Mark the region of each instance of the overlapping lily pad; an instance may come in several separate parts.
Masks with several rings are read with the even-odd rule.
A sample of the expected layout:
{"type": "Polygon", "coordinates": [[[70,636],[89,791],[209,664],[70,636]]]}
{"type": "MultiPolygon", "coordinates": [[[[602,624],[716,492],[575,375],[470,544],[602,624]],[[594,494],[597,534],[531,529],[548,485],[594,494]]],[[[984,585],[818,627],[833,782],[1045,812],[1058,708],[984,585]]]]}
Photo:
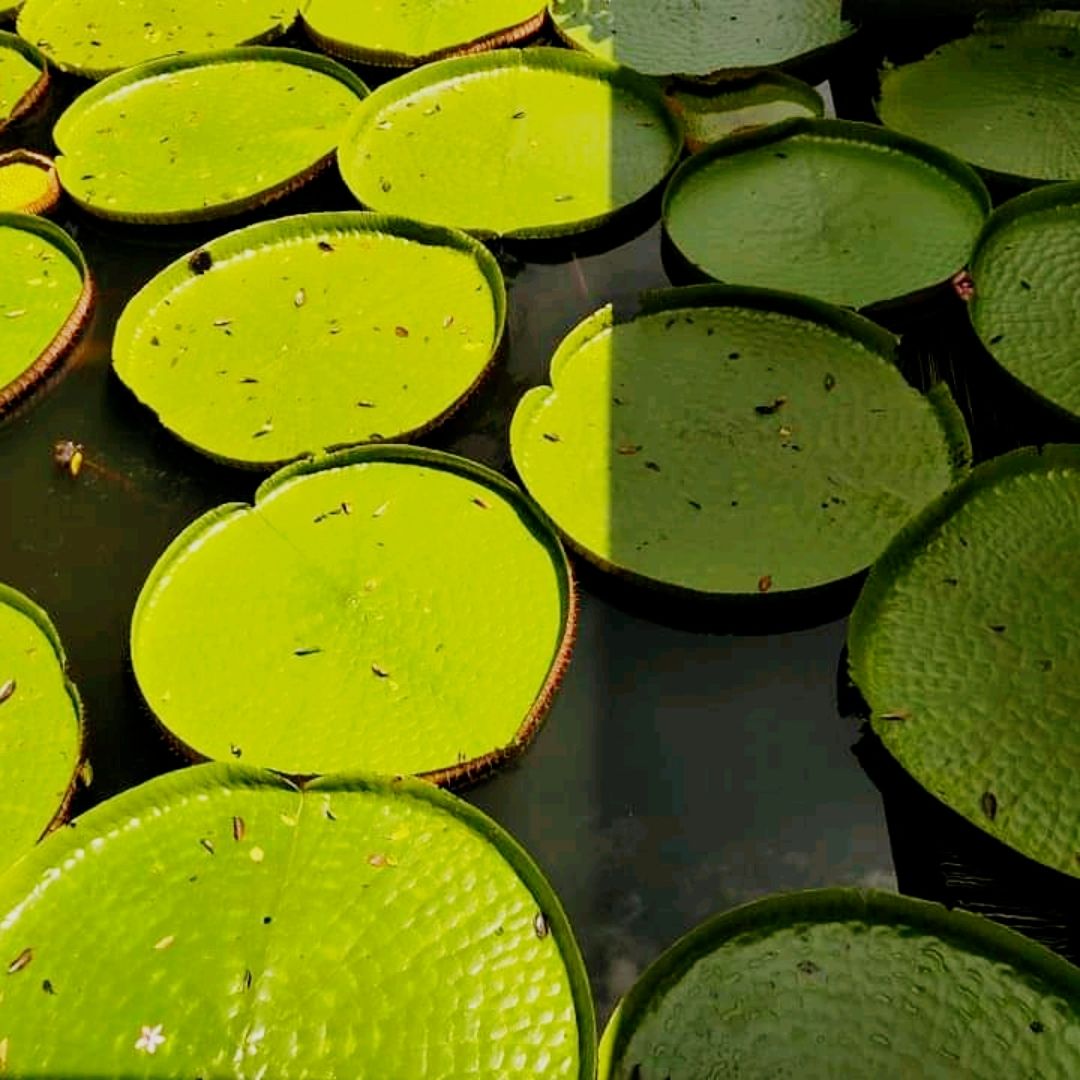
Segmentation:
{"type": "Polygon", "coordinates": [[[93,283],[81,252],[69,236],[51,222],[26,214],[0,213],[0,416],[21,401],[58,365],[86,325],[93,299],[93,283]]]}
{"type": "Polygon", "coordinates": [[[330,59],[294,50],[248,47],[157,60],[111,76],[76,99],[55,124],[54,139],[62,155],[57,160],[62,186],[82,208],[96,215],[117,220],[160,223],[216,218],[267,202],[296,188],[331,161],[343,126],[367,90],[357,77],[330,59]]]}
{"type": "Polygon", "coordinates": [[[338,56],[366,63],[399,67],[411,66],[452,55],[515,44],[538,32],[545,19],[544,0],[388,0],[360,6],[348,0],[308,0],[301,14],[305,30],[320,47],[338,56]]]}
{"type": "Polygon", "coordinates": [[[850,671],[870,707],[873,727],[894,757],[931,793],[984,830],[1033,859],[1073,876],[1080,876],[1080,803],[1072,767],[1080,747],[1074,720],[1080,707],[1080,625],[1076,600],[1080,592],[1080,447],[1060,446],[1017,452],[979,466],[966,482],[931,506],[895,539],[871,573],[849,625],[850,671]]]}
{"type": "Polygon", "coordinates": [[[944,389],[924,398],[906,384],[893,364],[895,339],[861,317],[797,296],[742,288],[700,287],[658,294],[632,319],[616,322],[609,305],[588,318],[563,339],[552,362],[552,387],[535,387],[521,400],[512,422],[511,443],[514,463],[526,487],[576,548],[603,567],[697,594],[757,596],[811,589],[856,575],[875,559],[899,527],[956,479],[967,456],[966,433],[944,389]]]}
{"type": "Polygon", "coordinates": [[[21,37],[36,44],[58,69],[96,79],[156,58],[186,52],[199,52],[267,41],[283,33],[296,20],[296,4],[280,0],[187,0],[182,4],[167,0],[24,0],[16,22],[21,37]]]}
{"type": "Polygon", "coordinates": [[[54,208],[61,196],[54,163],[46,156],[23,149],[17,149],[0,155],[0,212],[16,212],[34,214],[45,213],[54,208]]]}
{"type": "Polygon", "coordinates": [[[8,1074],[22,1077],[287,1075],[392,1077],[528,1075],[590,1080],[595,1070],[595,1021],[581,956],[557,897],[530,858],[498,825],[465,803],[424,783],[355,776],[324,778],[299,791],[282,778],[242,766],[214,764],[167,774],[96,808],[36,850],[0,884],[0,948],[5,966],[3,1047],[8,1074]]]}
{"type": "Polygon", "coordinates": [[[24,595],[0,583],[0,821],[0,869],[4,869],[31,848],[40,837],[64,817],[83,754],[82,713],[77,691],[66,675],[65,657],[57,632],[45,613],[24,595]]]}
{"type": "Polygon", "coordinates": [[[387,446],[356,449],[293,465],[270,477],[257,492],[255,508],[231,503],[203,516],[181,533],[157,563],[140,595],[132,624],[131,647],[135,675],[148,704],[171,736],[195,755],[265,765],[296,776],[359,768],[452,782],[480,775],[522,751],[540,724],[572,647],[576,607],[573,583],[559,541],[517,489],[493,472],[460,458],[416,448],[387,446]]]}
{"type": "Polygon", "coordinates": [[[46,62],[40,52],[30,44],[14,34],[0,30],[0,131],[29,114],[43,99],[48,89],[49,77],[46,62]]]}
{"type": "Polygon", "coordinates": [[[650,966],[620,1005],[604,1033],[600,1053],[599,1080],[659,1080],[695,1077],[739,1077],[748,1080],[793,1076],[815,1080],[842,1076],[923,1077],[932,1080],[999,1076],[1003,1059],[1014,1075],[1071,1076],[1080,1069],[1080,971],[1028,939],[981,918],[888,893],[835,889],[770,897],[715,917],[693,930],[650,966]]]}
{"type": "Polygon", "coordinates": [[[634,73],[568,50],[537,48],[525,50],[501,50],[437,62],[385,84],[363,102],[341,144],[339,159],[344,180],[362,204],[378,211],[464,229],[477,234],[531,237],[572,233],[597,225],[657,188],[677,159],[683,141],[680,126],[664,106],[659,87],[634,73]]]}
{"type": "Polygon", "coordinates": [[[254,225],[217,240],[167,267],[134,297],[119,320],[113,351],[115,368],[122,380],[181,438],[207,453],[235,463],[266,466],[332,446],[415,437],[449,414],[479,381],[492,362],[505,322],[505,291],[496,261],[479,242],[455,231],[359,212],[300,216],[254,225]]]}
{"type": "Polygon", "coordinates": [[[857,308],[904,298],[945,281],[966,265],[971,248],[989,210],[989,197],[975,173],[958,160],[930,146],[871,125],[841,121],[794,119],[723,141],[685,162],[673,177],[663,198],[665,231],[686,260],[704,274],[717,280],[788,289],[857,308]]]}

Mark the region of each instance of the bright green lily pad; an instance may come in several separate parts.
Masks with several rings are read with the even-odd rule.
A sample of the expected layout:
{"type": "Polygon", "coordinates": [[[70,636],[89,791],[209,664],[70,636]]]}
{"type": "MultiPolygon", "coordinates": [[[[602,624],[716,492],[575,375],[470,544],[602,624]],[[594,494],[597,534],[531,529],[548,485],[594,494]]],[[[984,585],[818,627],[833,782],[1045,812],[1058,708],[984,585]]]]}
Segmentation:
{"type": "Polygon", "coordinates": [[[854,30],[841,16],[842,0],[709,0],[573,0],[550,0],[549,7],[557,32],[574,46],[650,75],[686,74],[703,75],[724,69],[773,66],[792,61],[839,42],[854,30]]]}
{"type": "Polygon", "coordinates": [[[0,871],[24,854],[65,812],[82,758],[82,711],[77,691],[66,675],[65,657],[57,632],[45,613],[24,595],[0,583],[0,822],[0,871]]]}
{"type": "Polygon", "coordinates": [[[235,463],[266,466],[332,446],[416,437],[450,413],[478,382],[492,362],[505,322],[505,291],[497,262],[478,242],[459,232],[363,213],[305,215],[263,223],[234,232],[171,264],[134,296],[118,322],[113,351],[116,373],[168,428],[202,451],[235,463]]]}
{"type": "Polygon", "coordinates": [[[921,785],[974,824],[1030,857],[1073,876],[1080,876],[1080,803],[1073,764],[1080,749],[1075,719],[1080,708],[1080,558],[1080,447],[1060,445],[1038,453],[1027,449],[986,463],[897,536],[870,575],[850,621],[848,639],[850,672],[870,707],[873,727],[889,750],[921,785]]]}
{"type": "Polygon", "coordinates": [[[690,932],[648,968],[610,1019],[600,1049],[599,1080],[696,1080],[703,1077],[760,1080],[797,1076],[812,1080],[857,1077],[994,1080],[1004,1074],[1012,1076],[1068,1077],[1080,1073],[1080,971],[1042,947],[983,918],[884,892],[829,889],[769,897],[717,916],[690,932]]]}
{"type": "Polygon", "coordinates": [[[45,60],[35,48],[14,34],[0,30],[0,131],[30,111],[43,95],[48,85],[48,76],[45,60]]]}
{"type": "Polygon", "coordinates": [[[1043,12],[1021,19],[987,21],[971,36],[945,44],[924,59],[882,72],[878,114],[886,126],[930,141],[981,168],[997,173],[1032,180],[1080,180],[1080,12],[1043,12]]]}
{"type": "Polygon", "coordinates": [[[0,416],[26,395],[58,364],[86,322],[93,299],[93,286],[81,252],[67,234],[52,223],[30,215],[0,212],[0,416]]]}
{"type": "Polygon", "coordinates": [[[1046,400],[1075,416],[1080,416],[1080,321],[1075,300],[1080,288],[1080,183],[1053,185],[1010,201],[992,215],[978,240],[971,264],[975,291],[968,309],[973,325],[984,345],[1004,368],[1046,400]]]}
{"type": "Polygon", "coordinates": [[[943,388],[926,400],[906,384],[893,363],[896,340],[863,318],[803,298],[743,288],[702,287],[660,293],[636,318],[616,323],[609,305],[583,321],[561,343],[552,362],[552,387],[533,388],[521,401],[512,421],[511,446],[515,466],[527,489],[576,548],[601,565],[695,593],[746,595],[804,590],[843,579],[869,566],[901,525],[952,482],[968,452],[963,425],[943,388]]]}
{"type": "Polygon", "coordinates": [[[0,212],[43,213],[54,207],[60,196],[60,192],[54,164],[48,157],[26,150],[18,149],[0,155],[0,212]]]}
{"type": "Polygon", "coordinates": [[[796,119],[723,141],[683,163],[665,191],[663,215],[666,231],[680,253],[703,273],[718,280],[791,290],[855,308],[900,299],[945,281],[964,266],[989,209],[989,196],[970,168],[934,148],[866,124],[841,121],[796,119]]]}
{"type": "Polygon", "coordinates": [[[305,29],[320,47],[351,60],[393,66],[410,66],[450,55],[513,44],[537,32],[545,19],[544,0],[379,0],[360,6],[349,0],[309,0],[301,15],[305,29]]]}
{"type": "Polygon", "coordinates": [[[595,1067],[595,1021],[582,959],[558,899],[531,859],[498,825],[465,803],[424,783],[356,776],[325,778],[300,791],[278,776],[241,766],[213,764],[170,773],[102,804],[44,843],[0,882],[0,955],[5,966],[3,1040],[8,1074],[21,1077],[134,1076],[504,1077],[511,1074],[591,1080],[595,1067]]]}
{"type": "Polygon", "coordinates": [[[284,33],[296,19],[296,5],[279,0],[188,0],[182,4],[167,0],[26,0],[19,13],[17,24],[21,37],[36,44],[58,69],[96,79],[150,60],[185,52],[197,52],[265,41],[284,33]]]}
{"type": "Polygon", "coordinates": [[[156,223],[216,218],[268,201],[297,187],[331,160],[343,126],[367,90],[358,78],[332,60],[295,50],[248,47],[156,60],[112,76],[78,97],[59,119],[52,134],[61,154],[57,161],[62,186],[81,207],[93,214],[110,219],[156,223]]]}
{"type": "Polygon", "coordinates": [[[539,725],[571,648],[575,617],[574,589],[559,541],[517,489],[491,471],[449,455],[399,445],[346,451],[282,469],[259,487],[254,508],[232,503],[209,512],[182,532],[158,561],[140,595],[130,634],[135,678],[152,710],[174,738],[200,756],[228,760],[233,756],[297,776],[359,767],[394,774],[422,774],[442,783],[477,776],[523,749],[539,725]]]}
{"type": "Polygon", "coordinates": [[[525,50],[501,50],[437,62],[386,83],[363,102],[342,141],[338,159],[345,182],[363,204],[378,211],[460,228],[482,235],[540,236],[570,233],[598,224],[655,189],[675,163],[682,145],[682,129],[666,109],[658,86],[632,72],[562,49],[536,48],[525,50]]]}

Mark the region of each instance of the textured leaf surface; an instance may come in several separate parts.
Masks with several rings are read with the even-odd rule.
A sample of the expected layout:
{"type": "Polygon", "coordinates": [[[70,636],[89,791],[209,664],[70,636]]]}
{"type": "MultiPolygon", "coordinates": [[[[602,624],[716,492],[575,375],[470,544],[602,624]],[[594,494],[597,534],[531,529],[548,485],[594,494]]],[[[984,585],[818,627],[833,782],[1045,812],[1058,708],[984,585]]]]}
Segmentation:
{"type": "Polygon", "coordinates": [[[207,757],[229,760],[231,754],[296,775],[360,767],[397,774],[452,770],[527,742],[554,668],[565,658],[572,607],[568,571],[557,541],[512,486],[479,466],[431,451],[373,447],[332,456],[278,472],[261,487],[254,509],[233,504],[213,510],[183,532],[158,562],[141,594],[132,626],[132,661],[140,687],[157,717],[179,739],[207,757]]]}
{"type": "Polygon", "coordinates": [[[894,541],[870,576],[849,627],[850,669],[871,709],[874,728],[893,755],[930,792],[984,830],[1028,856],[1073,876],[1080,876],[1080,801],[1074,777],[1080,742],[1075,720],[1080,704],[1080,447],[1049,447],[1043,455],[1025,450],[980,466],[963,485],[937,503],[894,541]]]}
{"type": "Polygon", "coordinates": [[[361,105],[342,142],[339,159],[344,180],[362,203],[373,209],[484,234],[551,234],[571,232],[595,224],[648,193],[663,179],[679,155],[683,133],[665,108],[658,87],[628,72],[566,50],[541,48],[524,50],[505,50],[439,62],[384,84],[361,105]]]}
{"type": "Polygon", "coordinates": [[[301,793],[279,778],[250,769],[212,765],[171,773],[101,805],[49,840],[0,882],[0,945],[5,965],[32,950],[31,960],[5,979],[2,1026],[8,1073],[22,1077],[93,1076],[432,1077],[530,1075],[575,1078],[592,1077],[594,1026],[583,964],[558,901],[528,856],[488,818],[430,786],[356,778],[330,778],[301,793]]]}
{"type": "Polygon", "coordinates": [[[54,189],[55,180],[51,165],[46,159],[36,161],[28,157],[24,158],[0,154],[0,212],[34,212],[27,209],[49,198],[54,189]]]}
{"type": "Polygon", "coordinates": [[[794,120],[714,146],[683,165],[669,183],[664,202],[665,229],[687,260],[717,280],[785,289],[856,307],[898,298],[943,281],[965,265],[990,203],[977,178],[958,161],[911,141],[901,141],[870,125],[824,120],[794,120]]]}
{"type": "Polygon", "coordinates": [[[990,1080],[1011,1076],[1069,1077],[1080,1071],[1080,972],[1046,950],[984,919],[887,893],[824,890],[768,898],[713,918],[690,933],[649,968],[611,1018],[601,1046],[600,1080],[692,1080],[737,1077],[747,1080],[795,1076],[824,1080],[842,1076],[990,1080]]]}
{"type": "Polygon", "coordinates": [[[271,464],[334,445],[396,439],[426,429],[455,405],[478,380],[491,361],[503,328],[505,300],[501,275],[495,260],[479,243],[460,233],[362,213],[308,215],[260,224],[232,233],[167,267],[132,299],[118,324],[113,353],[117,374],[166,425],[188,442],[212,455],[245,464],[271,464]]]}
{"type": "Polygon", "coordinates": [[[958,434],[946,408],[923,398],[906,384],[892,363],[893,340],[864,320],[795,298],[749,290],[708,288],[672,291],[648,313],[612,326],[611,308],[602,309],[568,334],[552,361],[553,388],[537,387],[523,398],[512,422],[513,461],[527,488],[572,542],[596,559],[650,579],[706,593],[752,594],[803,589],[846,577],[868,566],[903,522],[950,484],[958,434]]]}
{"type": "Polygon", "coordinates": [[[11,115],[21,98],[34,87],[42,75],[42,69],[14,45],[13,35],[0,32],[0,123],[11,115]]]}
{"type": "Polygon", "coordinates": [[[335,150],[342,127],[366,91],[357,78],[333,61],[293,50],[245,48],[154,61],[113,76],[78,97],[58,120],[53,135],[62,155],[57,160],[61,182],[73,199],[90,212],[109,218],[154,222],[216,217],[265,200],[295,183],[335,150]]]}

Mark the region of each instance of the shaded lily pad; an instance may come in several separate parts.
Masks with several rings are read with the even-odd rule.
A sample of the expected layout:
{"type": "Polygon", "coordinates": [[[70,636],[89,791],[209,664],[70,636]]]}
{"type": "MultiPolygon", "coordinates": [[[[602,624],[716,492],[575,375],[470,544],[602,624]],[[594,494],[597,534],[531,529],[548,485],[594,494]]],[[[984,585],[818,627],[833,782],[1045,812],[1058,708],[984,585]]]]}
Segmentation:
{"type": "Polygon", "coordinates": [[[0,30],[0,131],[29,114],[43,99],[48,89],[49,77],[45,59],[39,51],[17,35],[0,30]]]}
{"type": "Polygon", "coordinates": [[[58,120],[53,135],[61,154],[57,161],[62,186],[82,208],[95,215],[116,220],[162,223],[216,218],[267,202],[298,187],[332,160],[341,130],[367,89],[356,76],[327,58],[295,50],[253,47],[192,54],[153,61],[109,77],[77,98],[58,120]]]}
{"type": "Polygon", "coordinates": [[[19,149],[0,154],[0,212],[16,212],[32,214],[47,213],[56,206],[61,194],[54,164],[49,157],[24,149],[19,149]]]}
{"type": "Polygon", "coordinates": [[[320,47],[338,56],[365,63],[399,67],[415,65],[457,54],[496,48],[520,42],[538,32],[545,19],[544,0],[403,0],[359,6],[349,0],[308,0],[301,14],[305,30],[320,47]]]}
{"type": "Polygon", "coordinates": [[[74,343],[89,318],[94,292],[92,280],[81,253],[69,236],[52,223],[35,216],[0,212],[0,417],[30,393],[56,367],[74,343]]]}
{"type": "Polygon", "coordinates": [[[460,228],[480,235],[532,237],[572,233],[597,225],[654,190],[677,160],[682,144],[682,129],[666,109],[658,86],[632,72],[562,49],[536,48],[525,50],[501,50],[437,62],[384,84],[362,103],[342,141],[338,159],[345,182],[363,204],[378,211],[460,228]]]}
{"type": "Polygon", "coordinates": [[[9,1074],[24,1077],[285,1075],[296,1065],[311,1075],[388,1077],[532,1075],[590,1080],[595,1070],[595,1022],[584,965],[561,904],[535,864],[513,839],[477,809],[424,783],[357,776],[325,778],[300,791],[278,776],[241,766],[213,764],[167,774],[100,805],[39,847],[0,883],[0,948],[6,968],[3,1045],[9,1074]]]}
{"type": "Polygon", "coordinates": [[[230,234],[171,264],[133,297],[118,323],[113,352],[117,375],[182,439],[209,454],[239,464],[266,466],[332,446],[416,437],[447,416],[476,385],[493,361],[505,323],[505,291],[497,263],[480,243],[458,232],[360,212],[306,215],[263,223],[230,234]]]}
{"type": "Polygon", "coordinates": [[[83,749],[82,709],[78,693],[66,675],[66,661],[59,637],[47,615],[24,595],[0,583],[0,821],[0,870],[4,869],[31,848],[36,841],[64,819],[82,759],[83,749]]]}
{"type": "Polygon", "coordinates": [[[794,119],[720,142],[682,164],[665,191],[663,213],[666,232],[682,256],[702,273],[717,280],[788,289],[857,308],[901,299],[943,282],[966,265],[970,250],[989,210],[989,196],[973,170],[938,149],[872,125],[844,121],[794,119]]]}
{"type": "Polygon", "coordinates": [[[616,1010],[604,1033],[600,1053],[599,1080],[659,1080],[695,1077],[739,1077],[745,1080],[797,1076],[815,1080],[842,1076],[919,1077],[949,1080],[961,1075],[989,1079],[1000,1075],[1003,1054],[1014,1075],[1074,1075],[1080,1068],[1080,972],[1053,953],[989,920],[884,892],[829,889],[769,897],[714,917],[690,932],[649,967],[616,1010]]]}
{"type": "Polygon", "coordinates": [[[1031,858],[1073,876],[1080,876],[1080,803],[1072,764],[1080,747],[1074,720],[1080,707],[1080,638],[1076,598],[1080,593],[1080,560],[1076,559],[1080,522],[1080,446],[1051,446],[1041,453],[1023,450],[978,466],[967,481],[929,507],[896,537],[872,571],[850,621],[848,637],[850,673],[869,705],[874,728],[887,748],[920,784],[968,820],[1031,858]]]}
{"type": "Polygon", "coordinates": [[[140,595],[131,630],[132,663],[143,696],[169,734],[196,756],[260,764],[297,776],[357,767],[448,782],[477,777],[523,750],[541,722],[572,646],[576,612],[574,586],[559,542],[519,490],[488,469],[449,455],[401,446],[361,448],[298,463],[275,474],[259,488],[254,508],[234,503],[212,510],[182,532],[157,562],[140,595]]]}
{"type": "Polygon", "coordinates": [[[512,420],[511,447],[515,466],[527,489],[578,551],[603,567],[698,594],[760,596],[820,587],[861,572],[875,559],[899,527],[954,480],[969,453],[962,421],[943,387],[925,399],[905,383],[894,364],[895,339],[865,319],[805,298],[745,288],[700,287],[659,293],[632,319],[616,322],[609,305],[581,322],[559,345],[551,365],[553,387],[535,387],[523,397],[512,420]]]}
{"type": "Polygon", "coordinates": [[[181,5],[169,0],[24,0],[16,23],[22,38],[35,43],[58,69],[96,79],[153,59],[185,52],[200,52],[268,41],[286,31],[296,19],[296,5],[277,0],[187,0],[181,5]]]}

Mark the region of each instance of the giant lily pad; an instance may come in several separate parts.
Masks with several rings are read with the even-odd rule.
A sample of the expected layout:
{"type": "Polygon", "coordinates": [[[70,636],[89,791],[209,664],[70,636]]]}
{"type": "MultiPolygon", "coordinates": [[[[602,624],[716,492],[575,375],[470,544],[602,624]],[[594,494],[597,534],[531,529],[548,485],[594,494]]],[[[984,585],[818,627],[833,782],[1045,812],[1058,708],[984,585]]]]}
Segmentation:
{"type": "Polygon", "coordinates": [[[53,137],[62,154],[57,161],[62,186],[81,207],[96,215],[110,219],[159,223],[220,217],[268,201],[298,187],[332,159],[342,127],[367,90],[356,76],[327,58],[293,50],[249,47],[156,60],[110,77],[77,98],[56,123],[53,137]]]}
{"type": "Polygon", "coordinates": [[[539,725],[570,651],[575,619],[575,597],[567,563],[557,540],[518,490],[490,470],[448,455],[398,445],[347,451],[287,467],[260,486],[254,508],[233,504],[214,509],[187,528],[161,557],[142,590],[132,623],[131,646],[135,676],[150,707],[173,737],[197,755],[228,760],[232,756],[298,776],[359,767],[395,774],[418,773],[443,783],[479,775],[522,750],[539,725]]]}
{"type": "Polygon", "coordinates": [[[380,0],[361,6],[346,0],[309,0],[301,15],[306,31],[321,48],[351,60],[391,66],[410,66],[455,54],[499,47],[523,40],[539,30],[545,18],[544,0],[380,0]]]}
{"type": "Polygon", "coordinates": [[[661,182],[680,154],[682,130],[664,107],[660,90],[648,80],[607,63],[559,49],[539,48],[524,50],[502,50],[437,62],[386,83],[361,104],[338,153],[343,177],[357,198],[369,208],[488,235],[540,236],[570,233],[595,225],[644,196],[661,182]]]}
{"type": "Polygon", "coordinates": [[[0,131],[12,123],[26,116],[43,98],[48,88],[49,78],[46,63],[40,52],[17,35],[0,30],[0,131]]]}
{"type": "Polygon", "coordinates": [[[34,214],[45,213],[54,208],[59,200],[61,194],[54,164],[48,157],[25,149],[17,149],[0,154],[0,212],[16,212],[34,214]]]}
{"type": "Polygon", "coordinates": [[[975,290],[969,309],[972,323],[987,349],[1006,370],[1047,400],[1074,416],[1080,416],[1080,318],[1075,299],[1080,289],[1080,183],[1053,185],[1014,199],[993,213],[979,238],[971,264],[975,290]]]}
{"type": "Polygon", "coordinates": [[[945,44],[924,59],[882,72],[878,115],[888,127],[931,141],[979,167],[995,173],[1032,180],[1080,180],[1080,12],[1040,12],[1021,19],[996,19],[982,23],[970,37],[945,44]]]}
{"type": "Polygon", "coordinates": [[[737,1077],[747,1080],[794,1076],[815,1080],[845,1076],[954,1080],[959,1076],[991,1080],[1001,1075],[1002,1061],[1014,1076],[1072,1076],[1080,1069],[1080,971],[1042,947],[983,918],[883,892],[830,889],[770,897],[720,915],[694,929],[649,967],[612,1016],[601,1042],[599,1080],[682,1080],[737,1077]]]}
{"type": "Polygon", "coordinates": [[[80,250],[66,233],[48,221],[25,214],[0,213],[0,416],[30,393],[44,377],[55,369],[86,324],[93,299],[93,284],[80,250]]]}
{"type": "Polygon", "coordinates": [[[182,6],[171,0],[26,0],[19,13],[17,25],[22,38],[35,43],[57,68],[95,79],[149,60],[184,52],[197,52],[270,40],[288,29],[296,17],[296,6],[280,0],[187,0],[182,6]]]}
{"type": "Polygon", "coordinates": [[[773,66],[805,57],[842,40],[854,30],[841,16],[842,0],[709,0],[593,0],[550,0],[549,6],[556,29],[571,44],[649,75],[685,74],[704,75],[723,69],[773,66]]]}
{"type": "Polygon", "coordinates": [[[96,1076],[224,1076],[504,1077],[510,1074],[592,1080],[595,1067],[595,1023],[584,966],[560,902],[531,859],[497,824],[463,802],[427,784],[356,776],[327,778],[298,790],[282,778],[242,766],[213,764],[170,773],[100,805],[39,847],[0,883],[0,945],[6,966],[2,1049],[8,1074],[21,1077],[96,1076]]]}
{"type": "Polygon", "coordinates": [[[24,595],[0,583],[0,818],[3,822],[0,843],[0,869],[6,868],[64,816],[82,758],[82,712],[75,686],[67,679],[64,653],[56,631],[46,614],[24,595]]]}
{"type": "Polygon", "coordinates": [[[664,225],[675,246],[694,267],[714,279],[797,291],[853,307],[898,300],[942,282],[965,266],[973,243],[989,209],[989,197],[977,176],[965,164],[930,146],[866,124],[841,121],[794,119],[723,141],[685,162],[672,178],[664,197],[664,225]]]}
{"type": "Polygon", "coordinates": [[[526,486],[574,546],[600,565],[694,593],[744,595],[790,592],[825,585],[866,569],[901,525],[951,483],[968,451],[962,422],[943,388],[926,400],[906,384],[893,364],[895,339],[863,318],[800,297],[752,289],[703,287],[661,293],[635,318],[616,323],[610,305],[584,320],[561,343],[552,362],[552,387],[535,387],[519,402],[510,435],[514,463],[526,486]]]}
{"type": "Polygon", "coordinates": [[[482,245],[462,233],[364,213],[306,215],[256,225],[230,234],[171,264],[138,293],[119,320],[113,353],[118,376],[181,438],[211,455],[241,464],[267,465],[331,446],[416,436],[447,415],[484,375],[501,338],[505,315],[505,292],[497,263],[482,245]]]}
{"type": "Polygon", "coordinates": [[[1076,790],[1074,763],[1080,747],[1075,720],[1080,704],[1080,624],[1076,600],[1080,590],[1077,538],[1080,534],[1080,447],[1060,445],[1038,453],[1027,449],[986,463],[897,536],[870,575],[849,624],[849,669],[869,705],[874,728],[888,749],[920,784],[970,821],[1026,855],[1073,876],[1080,876],[1080,796],[1076,790]]]}

